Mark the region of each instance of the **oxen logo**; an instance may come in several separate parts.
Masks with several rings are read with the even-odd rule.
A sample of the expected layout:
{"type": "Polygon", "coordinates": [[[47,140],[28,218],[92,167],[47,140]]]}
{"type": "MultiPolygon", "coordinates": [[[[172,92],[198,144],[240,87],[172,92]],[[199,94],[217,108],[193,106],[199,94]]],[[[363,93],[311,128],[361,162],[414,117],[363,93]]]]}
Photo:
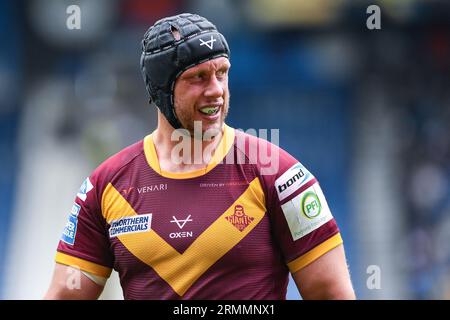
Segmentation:
{"type": "Polygon", "coordinates": [[[202,40],[204,39],[199,39],[201,43],[200,42],[200,46],[206,45],[211,51],[213,49],[214,43],[216,40],[212,35],[211,36],[210,40],[206,41],[202,40]]]}

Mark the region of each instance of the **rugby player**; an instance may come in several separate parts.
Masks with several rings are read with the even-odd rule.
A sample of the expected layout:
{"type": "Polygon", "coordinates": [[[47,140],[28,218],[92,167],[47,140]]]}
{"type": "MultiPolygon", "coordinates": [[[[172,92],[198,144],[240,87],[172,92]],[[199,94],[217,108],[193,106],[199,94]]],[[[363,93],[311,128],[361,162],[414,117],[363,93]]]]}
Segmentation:
{"type": "Polygon", "coordinates": [[[230,51],[224,36],[205,18],[191,13],[160,19],[146,33],[142,42],[141,70],[151,100],[158,108],[158,126],[154,132],[103,162],[84,182],[76,197],[56,253],[56,264],[53,277],[45,299],[98,299],[112,270],[118,271],[125,299],[285,299],[290,272],[303,299],[355,299],[346,261],[341,235],[317,180],[301,163],[285,151],[267,141],[233,129],[225,124],[229,106],[228,74],[230,67],[230,51]],[[73,270],[81,270],[81,284],[75,289],[67,285],[73,270]],[[265,150],[272,162],[263,161],[260,150],[265,150]]]}

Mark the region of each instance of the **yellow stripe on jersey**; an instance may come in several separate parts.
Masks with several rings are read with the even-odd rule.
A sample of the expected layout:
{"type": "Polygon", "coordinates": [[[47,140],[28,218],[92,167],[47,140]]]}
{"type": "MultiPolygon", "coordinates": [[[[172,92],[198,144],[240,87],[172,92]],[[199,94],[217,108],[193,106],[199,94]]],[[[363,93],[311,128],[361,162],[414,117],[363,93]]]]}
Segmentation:
{"type": "Polygon", "coordinates": [[[303,268],[327,252],[334,248],[343,243],[340,232],[328,239],[315,247],[303,255],[287,264],[291,273],[294,273],[299,270],[303,268]]]}
{"type": "MultiPolygon", "coordinates": [[[[263,191],[259,179],[255,178],[241,196],[200,235],[193,242],[182,255],[170,245],[153,230],[147,232],[124,234],[117,237],[129,251],[140,260],[154,269],[162,279],[168,283],[178,295],[183,296],[188,289],[193,285],[198,278],[245,237],[262,219],[266,211],[263,191]],[[249,217],[247,221],[248,225],[241,231],[226,218],[235,214],[235,205],[240,205],[245,208],[245,214],[249,217]]],[[[103,212],[108,223],[121,217],[137,215],[131,206],[112,185],[108,185],[103,197],[103,212]]],[[[153,213],[153,219],[157,219],[157,213],[153,213]]]]}
{"type": "Polygon", "coordinates": [[[112,269],[92,262],[79,258],[61,252],[57,252],[55,257],[55,261],[61,264],[78,268],[83,271],[85,271],[104,278],[108,278],[112,271],[112,269]]]}
{"type": "Polygon", "coordinates": [[[218,164],[223,160],[228,153],[234,142],[235,134],[234,129],[224,124],[224,132],[223,136],[214,153],[206,169],[201,169],[188,172],[179,173],[175,173],[161,170],[159,163],[158,158],[155,147],[153,141],[153,133],[149,135],[144,138],[144,151],[147,162],[151,168],[159,174],[164,177],[175,179],[185,179],[198,177],[204,175],[210,171],[218,164]]]}
{"type": "Polygon", "coordinates": [[[114,187],[110,182],[106,187],[103,193],[102,198],[101,204],[102,214],[105,219],[110,225],[112,221],[118,220],[122,218],[136,215],[135,211],[123,197],[114,187]]]}

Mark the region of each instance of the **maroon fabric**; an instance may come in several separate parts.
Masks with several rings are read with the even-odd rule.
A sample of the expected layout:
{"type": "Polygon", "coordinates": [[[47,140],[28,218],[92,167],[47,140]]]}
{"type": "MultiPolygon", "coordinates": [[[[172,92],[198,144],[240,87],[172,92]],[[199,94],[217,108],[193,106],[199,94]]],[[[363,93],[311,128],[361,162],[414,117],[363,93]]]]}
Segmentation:
{"type": "MultiPolygon", "coordinates": [[[[235,164],[222,163],[203,176],[187,179],[173,179],[162,177],[149,166],[145,157],[142,140],[105,161],[89,178],[95,188],[88,193],[86,201],[76,198],[76,202],[81,208],[78,218],[77,232],[74,246],[60,241],[58,251],[112,268],[119,272],[125,299],[285,299],[289,271],[286,264],[305,253],[338,232],[334,219],[297,241],[293,240],[280,205],[302,192],[301,188],[280,203],[274,186],[275,180],[298,161],[287,153],[266,141],[236,131],[236,140],[230,152],[234,152],[234,159],[243,155],[247,163],[235,164]],[[102,193],[110,182],[139,214],[152,213],[151,228],[178,252],[183,253],[198,236],[229,208],[255,178],[259,179],[264,190],[267,212],[257,226],[233,248],[207,270],[181,297],[149,266],[139,260],[127,250],[117,237],[109,238],[109,226],[102,217],[101,208],[102,193]],[[271,175],[261,175],[262,163],[250,163],[249,147],[254,144],[269,148],[269,152],[279,152],[279,170],[271,175]],[[179,232],[191,232],[193,237],[173,238],[171,234],[179,232]],[[182,228],[172,219],[183,220],[190,216],[191,221],[187,221],[182,228]],[[244,146],[236,143],[239,138],[245,138],[244,146]]],[[[317,183],[313,177],[310,183],[317,183]]]]}

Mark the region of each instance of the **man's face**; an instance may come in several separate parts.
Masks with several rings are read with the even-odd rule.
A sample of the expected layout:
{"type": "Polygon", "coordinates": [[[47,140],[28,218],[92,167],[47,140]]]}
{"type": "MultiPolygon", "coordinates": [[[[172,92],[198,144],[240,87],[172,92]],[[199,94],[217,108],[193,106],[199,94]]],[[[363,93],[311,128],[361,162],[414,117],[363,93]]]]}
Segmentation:
{"type": "Polygon", "coordinates": [[[200,121],[202,124],[202,131],[210,130],[215,133],[220,131],[228,112],[229,104],[228,73],[230,66],[230,62],[224,56],[208,61],[191,68],[182,73],[176,80],[174,91],[174,98],[175,110],[178,118],[183,127],[189,130],[192,135],[194,131],[194,121],[200,121]]]}

